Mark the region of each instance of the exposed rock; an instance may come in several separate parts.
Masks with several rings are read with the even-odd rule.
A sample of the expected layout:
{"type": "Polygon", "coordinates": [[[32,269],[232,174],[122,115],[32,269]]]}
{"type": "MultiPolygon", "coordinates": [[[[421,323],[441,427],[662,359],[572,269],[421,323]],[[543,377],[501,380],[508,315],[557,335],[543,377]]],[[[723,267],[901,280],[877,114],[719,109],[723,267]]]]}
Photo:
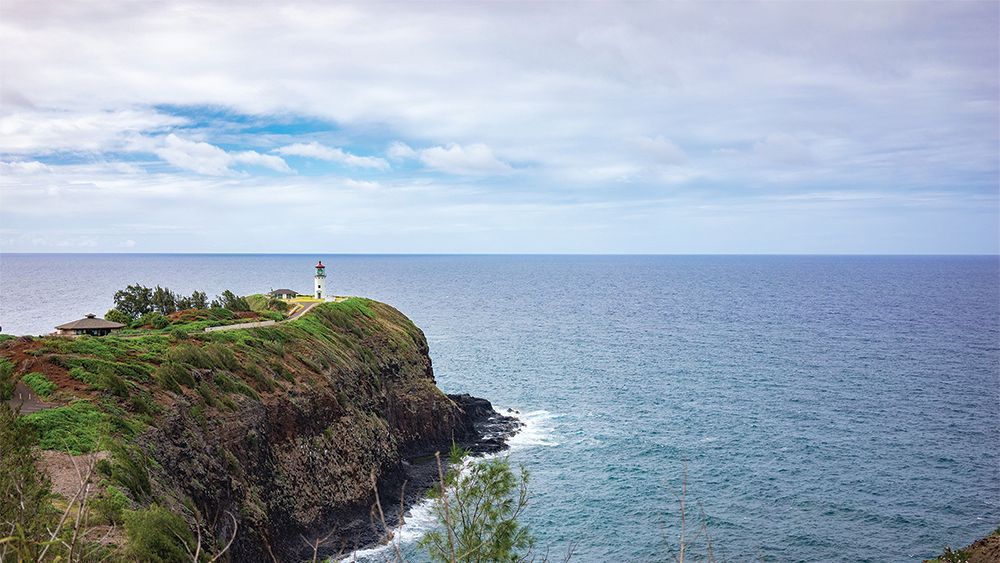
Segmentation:
{"type": "Polygon", "coordinates": [[[295,387],[256,399],[237,395],[236,409],[212,411],[211,416],[198,416],[187,397],[174,397],[174,405],[141,440],[142,448],[155,460],[154,479],[160,497],[176,499],[178,507],[186,499],[192,500],[217,538],[227,538],[232,534],[230,512],[237,520],[238,534],[229,554],[234,561],[295,560],[312,556],[310,544],[326,536],[319,553],[327,557],[381,541],[383,528],[373,521],[374,494],[370,480],[374,474],[389,526],[398,521],[401,491],[403,508],[417,501],[438,478],[434,452],[447,453],[453,442],[475,453],[491,453],[505,449],[505,440],[517,430],[517,420],[495,412],[490,402],[467,395],[446,396],[436,387],[425,338],[406,318],[387,305],[373,304],[378,321],[364,320],[361,328],[328,322],[335,348],[317,350],[289,346],[288,356],[333,358],[324,362],[307,361],[294,367],[295,387]]]}

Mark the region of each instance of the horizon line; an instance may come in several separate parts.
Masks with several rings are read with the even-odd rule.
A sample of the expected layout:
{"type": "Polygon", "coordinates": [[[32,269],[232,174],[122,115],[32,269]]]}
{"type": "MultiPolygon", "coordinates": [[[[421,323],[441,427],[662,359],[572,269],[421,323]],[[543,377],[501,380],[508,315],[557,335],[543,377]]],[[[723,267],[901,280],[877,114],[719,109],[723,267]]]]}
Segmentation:
{"type": "Polygon", "coordinates": [[[1000,252],[992,253],[922,253],[918,252],[906,253],[856,253],[846,252],[842,253],[776,252],[716,252],[692,253],[682,252],[672,253],[628,252],[593,253],[581,252],[228,252],[224,251],[212,252],[162,251],[138,252],[58,252],[50,251],[28,252],[12,252],[0,251],[0,255],[129,255],[140,256],[163,255],[246,256],[314,256],[318,255],[341,256],[582,256],[788,256],[813,257],[1000,257],[1000,252]]]}

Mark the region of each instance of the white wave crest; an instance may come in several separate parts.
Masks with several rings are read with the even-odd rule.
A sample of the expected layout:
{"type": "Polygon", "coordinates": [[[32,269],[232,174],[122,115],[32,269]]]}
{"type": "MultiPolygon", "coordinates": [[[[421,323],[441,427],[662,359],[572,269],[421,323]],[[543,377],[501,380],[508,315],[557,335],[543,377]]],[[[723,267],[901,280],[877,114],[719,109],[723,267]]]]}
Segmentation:
{"type": "MultiPolygon", "coordinates": [[[[394,560],[396,555],[395,542],[401,550],[414,543],[435,527],[436,521],[433,512],[433,500],[425,499],[410,507],[404,514],[404,524],[393,530],[393,538],[390,543],[356,551],[338,561],[347,562],[378,562],[394,560]]],[[[522,424],[517,433],[507,440],[511,451],[538,446],[556,446],[560,443],[555,440],[554,421],[556,416],[543,409],[524,413],[509,409],[497,409],[500,413],[516,418],[522,424]]],[[[465,460],[463,469],[476,460],[485,458],[473,458],[465,460]]],[[[493,454],[487,458],[503,454],[493,454]]]]}
{"type": "Polygon", "coordinates": [[[425,499],[410,507],[404,514],[403,524],[393,529],[393,539],[388,543],[370,548],[356,551],[338,561],[345,562],[373,562],[391,561],[396,559],[396,545],[401,549],[416,542],[426,533],[434,528],[436,522],[433,512],[433,500],[425,499]]]}
{"type": "Polygon", "coordinates": [[[507,441],[511,451],[537,446],[558,446],[559,444],[555,437],[554,420],[558,417],[545,410],[539,410],[523,413],[504,410],[503,414],[517,418],[523,425],[516,434],[507,441]]]}

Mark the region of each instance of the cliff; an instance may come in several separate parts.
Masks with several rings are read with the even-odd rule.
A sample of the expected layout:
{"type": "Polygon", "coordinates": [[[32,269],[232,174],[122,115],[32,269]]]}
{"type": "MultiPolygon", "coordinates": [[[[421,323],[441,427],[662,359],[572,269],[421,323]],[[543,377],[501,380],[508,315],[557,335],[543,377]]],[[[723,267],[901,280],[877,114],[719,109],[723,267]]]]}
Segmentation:
{"type": "Polygon", "coordinates": [[[296,320],[267,327],[207,333],[174,329],[129,337],[20,339],[0,344],[0,353],[14,365],[15,378],[49,381],[55,388],[45,400],[48,408],[26,416],[40,434],[42,447],[80,454],[90,451],[111,452],[97,467],[103,477],[101,502],[113,496],[120,510],[108,509],[107,520],[123,522],[128,534],[117,543],[134,555],[147,548],[138,530],[142,515],[161,506],[180,516],[191,530],[201,529],[208,543],[222,544],[238,530],[227,557],[239,561],[295,560],[310,553],[313,540],[329,536],[319,552],[332,554],[380,539],[371,522],[374,474],[385,507],[396,507],[405,481],[411,502],[415,492],[426,490],[428,475],[415,461],[458,443],[480,449],[503,448],[502,440],[483,438],[485,426],[493,434],[511,432],[515,422],[495,413],[489,403],[466,396],[447,396],[436,386],[425,336],[411,321],[389,305],[355,298],[321,305],[296,320]]]}

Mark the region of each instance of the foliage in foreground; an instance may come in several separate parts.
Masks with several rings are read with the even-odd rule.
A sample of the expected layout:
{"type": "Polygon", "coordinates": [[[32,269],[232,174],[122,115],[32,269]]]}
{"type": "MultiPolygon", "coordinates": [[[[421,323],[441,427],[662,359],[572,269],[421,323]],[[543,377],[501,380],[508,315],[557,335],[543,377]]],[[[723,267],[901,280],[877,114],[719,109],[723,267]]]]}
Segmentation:
{"type": "Polygon", "coordinates": [[[0,401],[7,401],[12,398],[15,386],[13,375],[14,375],[14,365],[5,359],[0,359],[0,401]]]}
{"type": "Polygon", "coordinates": [[[528,528],[517,521],[527,504],[529,474],[523,467],[516,475],[508,460],[497,458],[479,461],[463,467],[461,460],[463,453],[453,448],[451,459],[453,467],[443,476],[439,487],[432,492],[434,511],[441,529],[428,532],[420,542],[432,560],[446,562],[511,562],[527,560],[535,541],[528,528]]]}
{"type": "Polygon", "coordinates": [[[237,523],[233,515],[233,533],[225,547],[212,542],[198,511],[189,508],[185,512],[193,522],[163,506],[163,502],[182,507],[175,499],[157,497],[152,491],[141,452],[120,445],[114,446],[112,458],[98,461],[96,457],[77,457],[71,462],[78,471],[79,483],[75,485],[76,491],[64,498],[54,493],[45,472],[39,470],[38,441],[34,425],[5,402],[0,402],[0,548],[0,561],[44,561],[80,563],[92,561],[131,562],[217,561],[224,555],[236,537],[237,523]],[[124,525],[126,542],[122,545],[107,544],[101,539],[120,525],[124,525]],[[132,511],[128,507],[140,505],[132,511]]]}
{"type": "Polygon", "coordinates": [[[0,477],[0,532],[0,560],[11,559],[25,561],[36,561],[44,548],[37,539],[46,537],[47,528],[52,519],[52,511],[50,500],[49,483],[44,474],[36,470],[38,455],[34,448],[35,440],[31,427],[18,417],[18,413],[4,402],[0,402],[0,477]]]}

